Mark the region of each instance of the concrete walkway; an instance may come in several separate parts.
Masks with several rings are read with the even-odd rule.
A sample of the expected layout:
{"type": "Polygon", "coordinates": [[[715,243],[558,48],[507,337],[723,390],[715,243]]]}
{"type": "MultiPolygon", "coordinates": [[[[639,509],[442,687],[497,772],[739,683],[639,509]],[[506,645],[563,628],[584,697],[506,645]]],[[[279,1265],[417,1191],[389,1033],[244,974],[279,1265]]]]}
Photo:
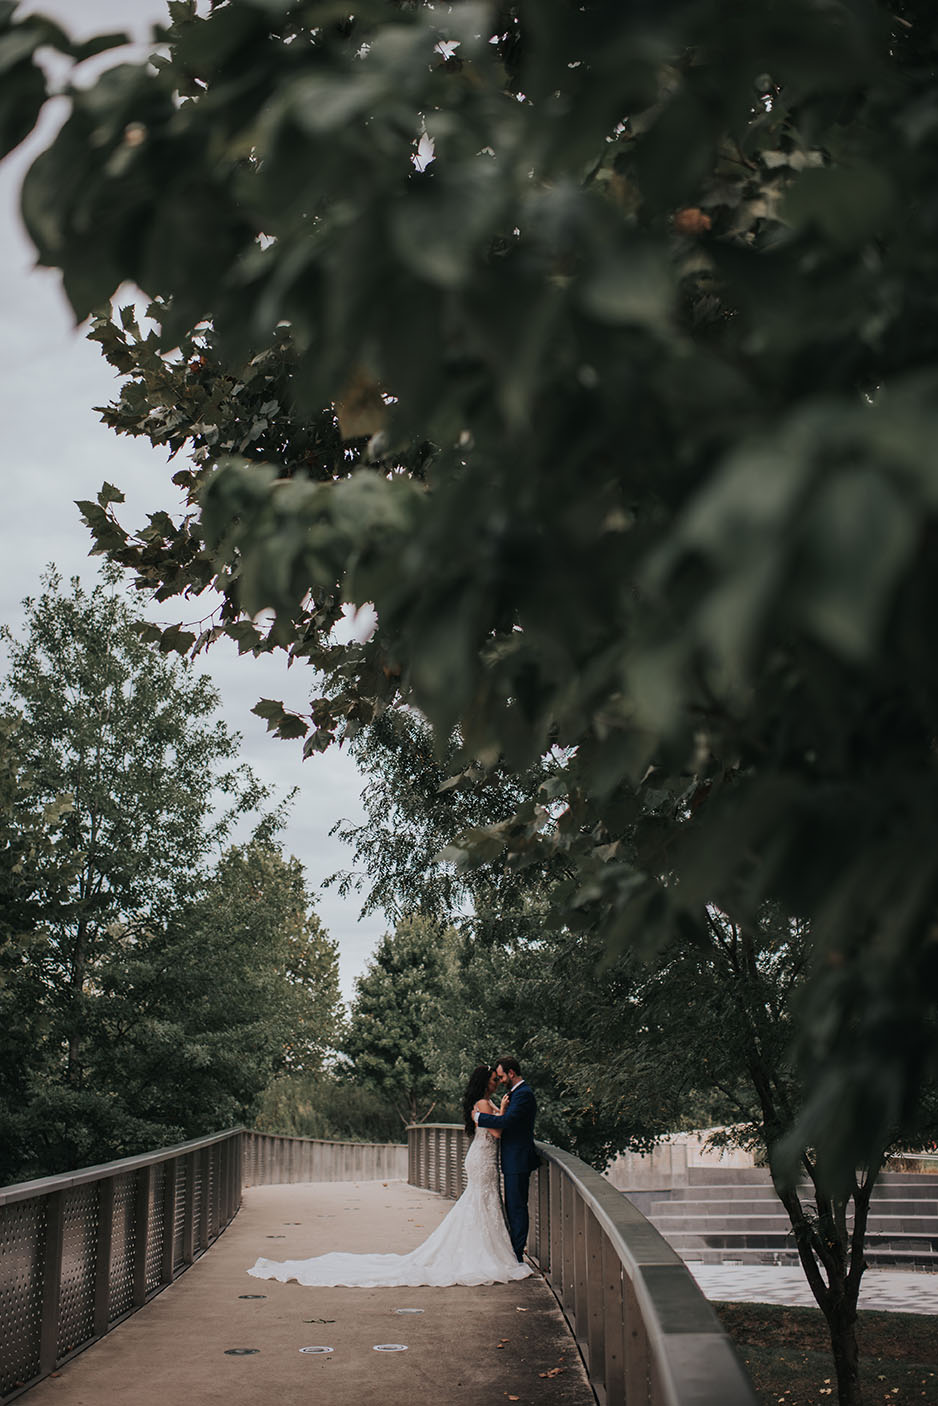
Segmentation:
{"type": "MultiPolygon", "coordinates": [[[[686,1262],[707,1298],[715,1301],[754,1302],[793,1306],[805,1305],[815,1307],[815,1301],[800,1266],[720,1265],[686,1262]]],[[[938,1315],[938,1274],[880,1269],[866,1270],[861,1283],[859,1308],[938,1315]]]]}
{"type": "Polygon", "coordinates": [[[453,1203],[400,1182],[361,1182],[252,1188],[244,1192],[244,1205],[232,1225],[197,1263],[139,1312],[20,1398],[26,1406],[289,1406],[303,1401],[325,1406],[452,1404],[502,1406],[509,1400],[546,1406],[594,1406],[594,1399],[573,1340],[549,1290],[539,1276],[511,1285],[437,1289],[326,1289],[258,1280],[245,1273],[257,1258],[303,1258],[333,1250],[406,1252],[420,1243],[443,1218],[453,1203]],[[375,1351],[375,1347],[397,1344],[406,1351],[375,1351]],[[332,1348],[330,1353],[303,1353],[307,1347],[332,1348]]]}

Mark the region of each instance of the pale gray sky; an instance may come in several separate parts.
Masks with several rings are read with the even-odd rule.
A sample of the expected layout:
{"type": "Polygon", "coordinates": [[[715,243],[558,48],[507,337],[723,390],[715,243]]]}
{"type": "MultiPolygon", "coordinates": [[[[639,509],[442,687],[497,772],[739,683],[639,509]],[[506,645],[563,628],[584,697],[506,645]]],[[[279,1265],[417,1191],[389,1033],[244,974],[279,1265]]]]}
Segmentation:
{"type": "MultiPolygon", "coordinates": [[[[34,268],[34,253],[18,218],[18,190],[25,168],[59,118],[50,111],[39,133],[0,165],[0,446],[4,467],[2,554],[0,561],[0,621],[16,626],[22,618],[21,598],[36,593],[42,568],[52,560],[65,577],[78,573],[89,584],[96,573],[96,559],[88,557],[89,539],[73,500],[94,497],[105,479],[119,486],[128,498],[121,519],[131,527],[143,526],[145,511],[174,507],[164,453],[135,440],[119,438],[103,426],[90,407],[108,402],[116,380],[95,346],[75,329],[56,274],[34,268]]],[[[385,925],[380,917],[358,921],[359,902],[319,888],[326,875],[350,864],[350,851],[327,833],[336,819],[361,817],[360,777],[350,757],[336,749],[301,764],[299,743],[275,739],[249,710],[260,696],[283,698],[288,706],[303,707],[311,690],[309,671],[298,665],[288,672],[277,659],[252,660],[222,641],[201,658],[221,693],[226,720],[243,735],[243,755],[263,779],[284,792],[300,786],[283,844],[302,861],[313,889],[320,889],[316,906],[331,935],[339,942],[343,994],[347,997],[385,925]]],[[[146,41],[152,24],[167,14],[163,0],[29,0],[21,9],[48,14],[76,37],[118,28],[146,41]]],[[[166,624],[179,618],[178,601],[146,612],[166,624]]],[[[103,61],[105,67],[126,57],[122,49],[103,61]]]]}

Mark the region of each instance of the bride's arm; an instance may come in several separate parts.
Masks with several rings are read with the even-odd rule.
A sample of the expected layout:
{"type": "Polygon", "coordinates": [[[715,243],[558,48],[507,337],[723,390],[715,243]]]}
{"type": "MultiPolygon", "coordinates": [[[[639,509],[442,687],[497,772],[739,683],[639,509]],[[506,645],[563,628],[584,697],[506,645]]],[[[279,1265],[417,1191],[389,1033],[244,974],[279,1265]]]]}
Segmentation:
{"type": "MultiPolygon", "coordinates": [[[[489,1099],[481,1099],[475,1104],[475,1108],[479,1113],[494,1114],[498,1111],[489,1099]]],[[[501,1136],[501,1132],[493,1129],[484,1129],[498,1140],[501,1136]]]]}

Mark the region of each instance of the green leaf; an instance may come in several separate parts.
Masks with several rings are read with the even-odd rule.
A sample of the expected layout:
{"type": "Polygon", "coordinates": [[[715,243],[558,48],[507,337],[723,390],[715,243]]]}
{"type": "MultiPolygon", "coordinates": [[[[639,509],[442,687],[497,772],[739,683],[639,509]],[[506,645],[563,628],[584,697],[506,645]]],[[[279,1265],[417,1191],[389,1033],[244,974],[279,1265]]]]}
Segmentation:
{"type": "Polygon", "coordinates": [[[123,503],[125,500],[125,495],[118,489],[106,481],[97,495],[97,501],[100,506],[106,509],[111,503],[123,503]]]}
{"type": "Polygon", "coordinates": [[[504,199],[504,191],[495,162],[483,155],[473,161],[443,172],[414,177],[406,195],[391,209],[390,228],[395,251],[402,263],[418,276],[446,288],[456,288],[464,282],[475,260],[484,252],[498,231],[497,226],[504,199]]]}
{"type": "Polygon", "coordinates": [[[278,725],[286,715],[282,701],[263,698],[252,707],[251,712],[265,720],[270,724],[278,725]]]}
{"type": "Polygon", "coordinates": [[[920,519],[912,504],[905,500],[891,483],[873,469],[839,474],[824,486],[813,505],[804,527],[806,549],[809,554],[797,587],[807,625],[837,653],[853,661],[866,660],[875,651],[896,583],[918,541],[920,519]]]}
{"type": "Polygon", "coordinates": [[[196,637],[194,633],[184,630],[181,624],[176,624],[162,631],[159,643],[160,651],[165,654],[171,652],[186,654],[195,641],[196,637]]]}
{"type": "Polygon", "coordinates": [[[620,250],[611,250],[601,255],[597,266],[584,277],[580,291],[580,298],[585,309],[599,321],[615,324],[644,326],[657,330],[665,330],[671,321],[675,295],[670,265],[663,251],[649,243],[637,241],[620,250]]]}
{"type": "MultiPolygon", "coordinates": [[[[45,78],[41,70],[30,61],[25,59],[18,63],[12,64],[3,75],[0,84],[0,159],[12,150],[29,135],[35,125],[46,99],[47,91],[45,78]]],[[[0,63],[3,58],[3,45],[10,42],[8,38],[0,38],[0,63]]]]}
{"type": "Polygon", "coordinates": [[[124,31],[113,31],[100,34],[78,44],[69,46],[69,51],[76,62],[80,63],[99,54],[130,43],[130,36],[124,31]]]}
{"type": "Polygon", "coordinates": [[[896,209],[896,194],[889,176],[882,166],[862,162],[851,165],[841,165],[803,171],[787,193],[783,205],[783,217],[797,228],[816,226],[836,245],[849,248],[865,243],[881,231],[893,219],[896,209]]]}
{"type": "Polygon", "coordinates": [[[143,621],[139,621],[134,624],[133,629],[135,634],[146,643],[151,644],[157,644],[161,641],[163,634],[163,628],[153,623],[143,621]]]}

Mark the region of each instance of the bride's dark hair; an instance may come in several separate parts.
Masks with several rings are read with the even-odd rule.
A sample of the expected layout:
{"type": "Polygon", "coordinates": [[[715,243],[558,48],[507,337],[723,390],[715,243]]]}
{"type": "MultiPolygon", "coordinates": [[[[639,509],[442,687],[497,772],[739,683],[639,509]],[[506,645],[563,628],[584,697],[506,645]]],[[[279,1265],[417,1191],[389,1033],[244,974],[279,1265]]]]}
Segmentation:
{"type": "Polygon", "coordinates": [[[469,1078],[463,1099],[463,1110],[465,1130],[471,1139],[477,1129],[472,1117],[472,1112],[475,1105],[487,1092],[489,1080],[492,1072],[491,1068],[486,1064],[481,1064],[475,1068],[469,1078]]]}

